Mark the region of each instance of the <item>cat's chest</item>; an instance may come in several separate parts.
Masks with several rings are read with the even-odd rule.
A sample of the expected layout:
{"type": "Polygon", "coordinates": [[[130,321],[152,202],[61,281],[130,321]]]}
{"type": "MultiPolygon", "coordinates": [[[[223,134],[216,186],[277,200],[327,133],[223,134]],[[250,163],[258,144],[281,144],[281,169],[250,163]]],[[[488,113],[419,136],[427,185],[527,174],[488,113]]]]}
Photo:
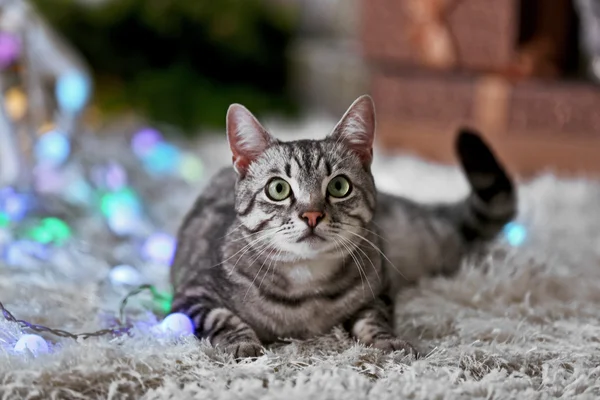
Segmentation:
{"type": "Polygon", "coordinates": [[[283,267],[282,275],[285,277],[287,289],[291,291],[317,290],[320,285],[327,286],[329,280],[340,266],[338,262],[331,260],[316,260],[308,262],[301,262],[291,265],[283,267]]]}

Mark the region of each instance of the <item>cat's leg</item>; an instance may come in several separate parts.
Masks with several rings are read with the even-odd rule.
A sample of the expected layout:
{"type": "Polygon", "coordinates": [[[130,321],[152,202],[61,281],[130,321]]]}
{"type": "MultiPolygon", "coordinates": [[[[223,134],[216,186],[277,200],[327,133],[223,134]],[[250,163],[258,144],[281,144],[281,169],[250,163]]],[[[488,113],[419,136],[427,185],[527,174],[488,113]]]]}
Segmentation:
{"type": "Polygon", "coordinates": [[[390,352],[400,350],[404,350],[406,354],[411,354],[415,356],[418,354],[415,348],[408,342],[398,338],[394,335],[391,320],[391,306],[383,297],[376,300],[367,306],[358,311],[354,316],[345,323],[346,329],[360,342],[368,346],[380,349],[386,352],[390,352]]]}
{"type": "Polygon", "coordinates": [[[186,314],[194,322],[195,328],[195,334],[200,338],[207,338],[213,346],[231,354],[236,358],[257,357],[262,354],[262,347],[261,343],[253,329],[233,312],[213,299],[205,296],[193,296],[180,300],[176,298],[173,304],[173,312],[180,312],[186,314]]]}

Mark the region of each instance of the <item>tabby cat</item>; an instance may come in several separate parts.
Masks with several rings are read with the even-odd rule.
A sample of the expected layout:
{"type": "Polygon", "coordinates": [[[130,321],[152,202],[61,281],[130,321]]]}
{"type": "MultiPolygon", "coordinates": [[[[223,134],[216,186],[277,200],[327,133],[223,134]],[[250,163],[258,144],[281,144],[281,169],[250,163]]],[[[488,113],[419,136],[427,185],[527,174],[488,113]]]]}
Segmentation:
{"type": "Polygon", "coordinates": [[[280,141],[269,134],[246,108],[237,104],[231,105],[227,114],[227,135],[233,158],[233,168],[226,168],[216,175],[185,218],[178,235],[178,244],[171,277],[175,292],[172,312],[186,313],[194,322],[197,335],[237,357],[259,356],[263,345],[285,337],[302,339],[325,333],[340,324],[361,343],[386,351],[403,350],[410,353],[416,351],[410,344],[394,335],[392,320],[392,300],[400,287],[425,275],[451,273],[457,269],[464,255],[478,245],[491,240],[514,215],[516,206],[513,184],[491,151],[477,133],[463,128],[457,137],[457,150],[472,191],[466,199],[455,204],[421,205],[405,199],[377,192],[370,169],[375,128],[375,111],[372,99],[366,95],[356,100],[330,134],[323,140],[280,141]]]}

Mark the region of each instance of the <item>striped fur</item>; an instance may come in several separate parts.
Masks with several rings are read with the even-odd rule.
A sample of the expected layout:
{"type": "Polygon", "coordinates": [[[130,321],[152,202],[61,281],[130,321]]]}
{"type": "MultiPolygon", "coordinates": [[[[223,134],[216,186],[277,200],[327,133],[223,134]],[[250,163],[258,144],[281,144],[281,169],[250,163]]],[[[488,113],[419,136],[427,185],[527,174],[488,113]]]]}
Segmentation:
{"type": "Polygon", "coordinates": [[[458,203],[426,206],[376,191],[370,168],[375,119],[372,100],[364,95],[354,103],[330,135],[321,141],[281,142],[270,136],[242,105],[233,107],[228,115],[228,132],[235,168],[228,168],[217,174],[186,217],[179,231],[177,252],[172,268],[172,280],[175,290],[173,311],[186,313],[194,320],[197,335],[238,357],[251,357],[259,354],[262,345],[284,338],[307,338],[328,332],[334,325],[343,325],[359,341],[386,351],[401,350],[415,352],[411,345],[393,335],[391,299],[402,286],[426,275],[455,272],[462,258],[476,245],[491,240],[514,215],[516,201],[511,181],[477,133],[464,129],[458,134],[457,151],[472,189],[470,196],[458,203]],[[289,183],[291,196],[276,201],[269,197],[268,186],[275,177],[289,183]],[[338,175],[350,180],[350,188],[345,198],[334,197],[327,185],[338,175]],[[303,216],[307,211],[323,213],[320,222],[312,228],[303,216]]]}

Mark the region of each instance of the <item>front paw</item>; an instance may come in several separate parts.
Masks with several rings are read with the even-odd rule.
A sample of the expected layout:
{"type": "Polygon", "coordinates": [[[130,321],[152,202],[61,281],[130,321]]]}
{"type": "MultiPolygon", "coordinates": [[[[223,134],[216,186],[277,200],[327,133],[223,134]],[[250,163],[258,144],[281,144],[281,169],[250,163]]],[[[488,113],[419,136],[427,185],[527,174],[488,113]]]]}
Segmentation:
{"type": "Polygon", "coordinates": [[[263,354],[263,349],[260,343],[252,342],[242,342],[226,345],[221,348],[227,353],[233,355],[235,359],[250,358],[254,358],[258,357],[263,354]]]}
{"type": "Polygon", "coordinates": [[[391,337],[393,338],[379,339],[374,341],[372,345],[373,347],[381,350],[387,353],[398,351],[404,351],[404,353],[413,357],[418,357],[418,352],[414,346],[407,342],[403,340],[397,338],[391,337]]]}

